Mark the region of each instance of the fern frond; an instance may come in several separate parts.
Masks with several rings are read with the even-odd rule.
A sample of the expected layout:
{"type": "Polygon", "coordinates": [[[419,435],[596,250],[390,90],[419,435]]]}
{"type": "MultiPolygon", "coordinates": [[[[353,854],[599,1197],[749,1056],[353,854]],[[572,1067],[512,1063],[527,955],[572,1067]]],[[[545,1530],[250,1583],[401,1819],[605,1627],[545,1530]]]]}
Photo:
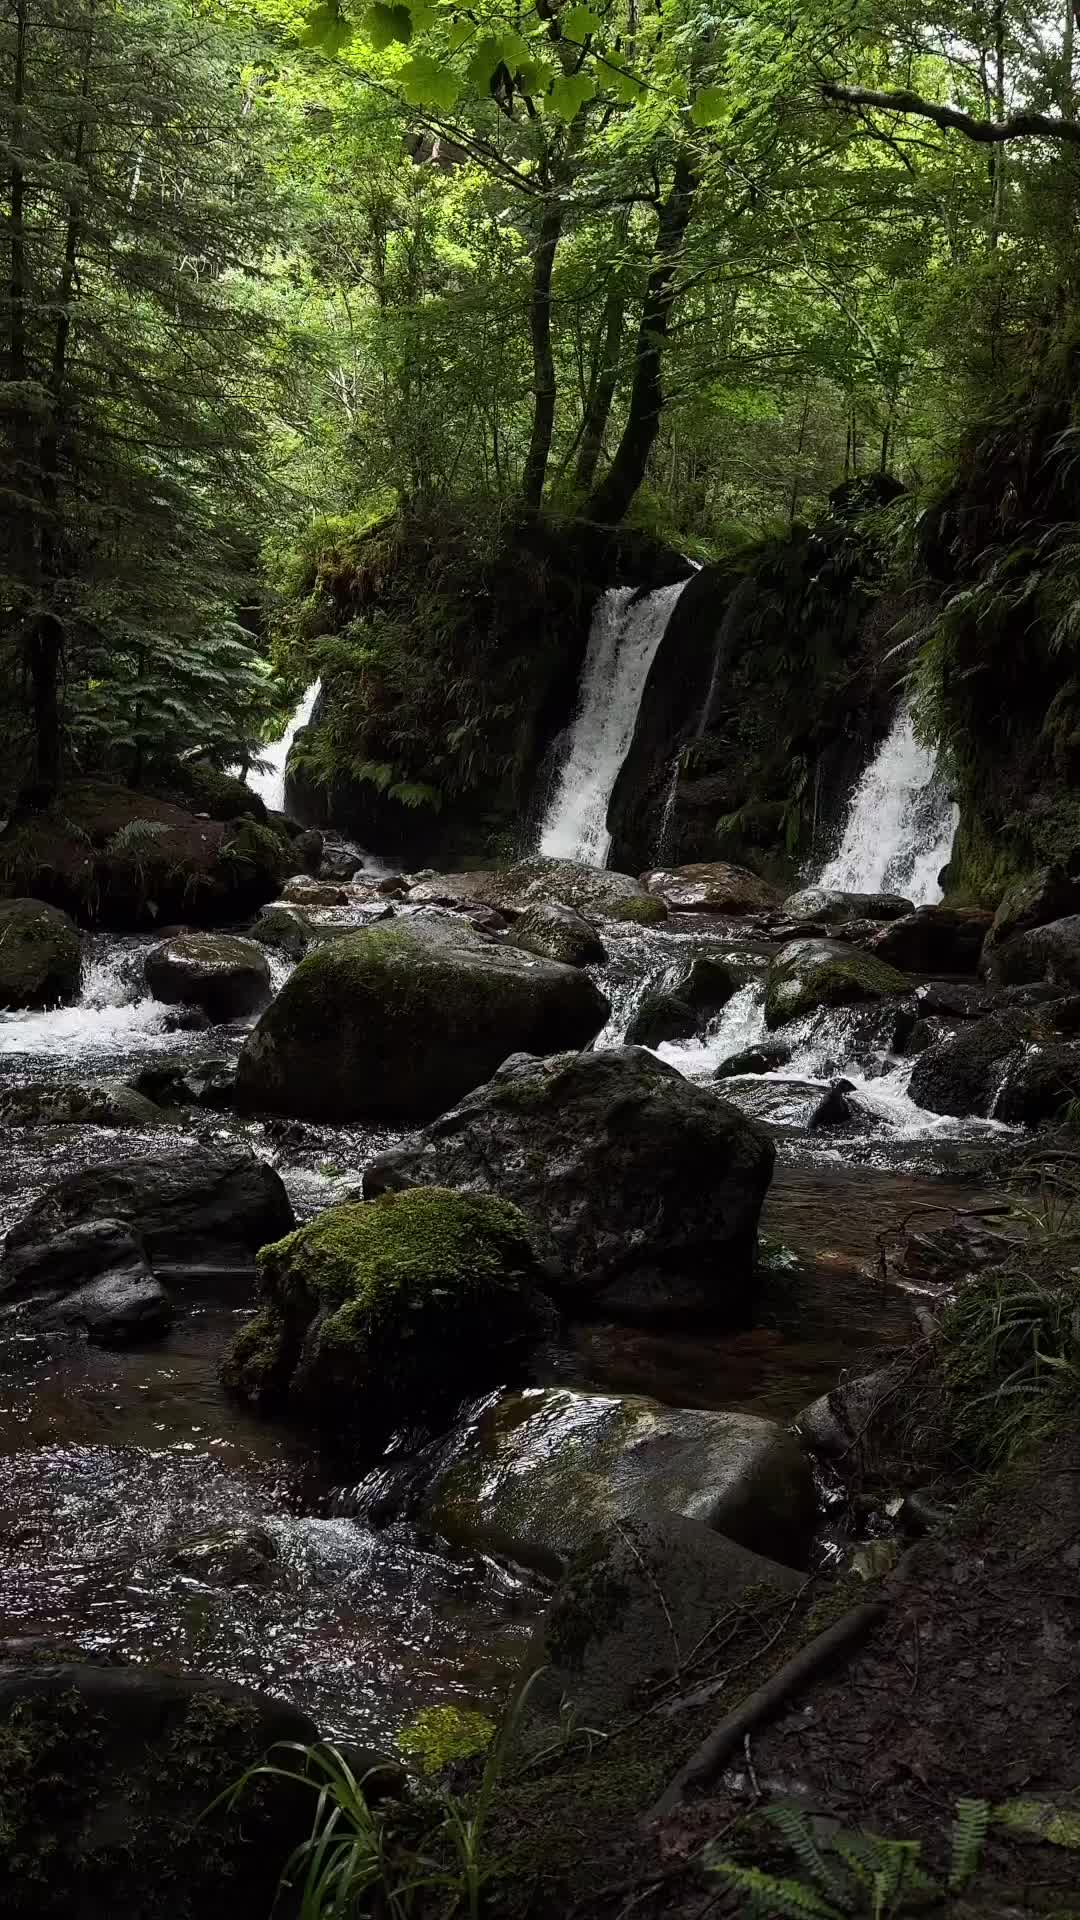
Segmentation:
{"type": "Polygon", "coordinates": [[[805,1871],[843,1911],[850,1910],[851,1900],[849,1889],[845,1887],[840,1876],[825,1858],[816,1840],[809,1818],[802,1810],[788,1803],[777,1803],[767,1810],[768,1817],[777,1828],[805,1871]]]}
{"type": "Polygon", "coordinates": [[[958,1800],[951,1838],[951,1853],[948,1883],[950,1891],[955,1892],[962,1890],[975,1873],[980,1862],[990,1821],[990,1806],[986,1800],[973,1798],[958,1800]]]}
{"type": "Polygon", "coordinates": [[[830,1905],[811,1889],[794,1880],[776,1878],[756,1868],[742,1866],[727,1860],[707,1857],[707,1869],[723,1878],[730,1886],[748,1895],[762,1913],[780,1920],[831,1920],[843,1920],[842,1911],[830,1905]]]}

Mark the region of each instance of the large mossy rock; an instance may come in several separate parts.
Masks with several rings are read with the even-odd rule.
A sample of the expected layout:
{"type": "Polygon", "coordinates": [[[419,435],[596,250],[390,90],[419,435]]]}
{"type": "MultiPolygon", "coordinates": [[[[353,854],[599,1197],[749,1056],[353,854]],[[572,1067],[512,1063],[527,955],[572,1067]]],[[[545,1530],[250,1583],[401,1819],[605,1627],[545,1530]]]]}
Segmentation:
{"type": "Polygon", "coordinates": [[[48,1290],[68,1291],[127,1259],[133,1241],[157,1277],[192,1290],[228,1282],[249,1298],[256,1251],[289,1231],[296,1222],[279,1174],[249,1152],[198,1149],[183,1155],[139,1157],[75,1172],[46,1191],[7,1235],[0,1270],[0,1299],[24,1299],[48,1290]]]}
{"type": "Polygon", "coordinates": [[[1063,1118],[1067,1109],[1080,1099],[1080,1043],[1043,1039],[1032,1043],[1008,1058],[992,1109],[992,1117],[1006,1124],[1035,1126],[1063,1118]]]}
{"type": "Polygon", "coordinates": [[[0,901],[0,1009],[46,1008],[71,1002],[77,997],[81,978],[81,948],[77,929],[65,913],[31,898],[0,901]]]}
{"type": "Polygon", "coordinates": [[[770,1029],[781,1027],[819,1008],[836,1008],[904,993],[912,984],[908,977],[875,956],[838,941],[823,939],[802,939],[787,943],[775,957],[770,967],[766,985],[765,1020],[770,1029]]]}
{"type": "Polygon", "coordinates": [[[153,1126],[165,1117],[154,1100],[117,1080],[94,1083],[48,1083],[36,1082],[0,1089],[0,1123],[11,1126],[45,1126],[90,1125],[113,1128],[153,1126]]]}
{"type": "Polygon", "coordinates": [[[0,838],[0,894],[33,896],[72,913],[79,921],[119,929],[137,929],[172,922],[209,926],[246,917],[277,895],[297,863],[290,841],[255,818],[224,823],[199,817],[168,800],[101,781],[70,783],[47,811],[11,825],[0,838]]]}
{"type": "Polygon", "coordinates": [[[259,1255],[260,1313],[236,1338],[222,1365],[226,1387],[264,1409],[282,1407],[332,1437],[348,1452],[381,1442],[396,1426],[448,1412],[463,1395],[520,1376],[533,1347],[557,1330],[558,1316],[537,1285],[538,1269],[526,1221],[515,1207],[493,1198],[429,1189],[331,1209],[259,1255]]]}
{"type": "Polygon", "coordinates": [[[531,1746],[534,1719],[538,1739],[550,1740],[550,1726],[571,1703],[577,1724],[609,1732],[654,1696],[658,1683],[675,1675],[681,1654],[700,1645],[712,1628],[750,1593],[761,1603],[797,1591],[803,1578],[792,1568],[753,1552],[696,1521],[673,1513],[642,1519],[623,1519],[615,1529],[598,1535],[577,1556],[556,1591],[530,1646],[529,1666],[541,1670],[529,1691],[525,1742],[531,1746]]]}
{"type": "Polygon", "coordinates": [[[365,1172],[365,1193],[429,1184],[502,1195],[522,1207],[557,1288],[570,1300],[637,1317],[687,1312],[735,1320],[745,1313],[752,1294],[757,1223],[774,1165],[775,1148],[763,1128],[643,1049],[618,1049],[538,1059],[524,1056],[509,1059],[492,1079],[405,1146],[379,1156],[365,1172]]]}
{"type": "Polygon", "coordinates": [[[804,1565],[817,1519],[817,1497],[812,1472],[798,1440],[778,1423],[743,1413],[671,1408],[645,1397],[621,1397],[556,1389],[529,1389],[507,1396],[483,1414],[468,1444],[435,1479],[424,1497],[425,1522],[452,1542],[549,1570],[569,1564],[591,1540],[627,1518],[643,1521],[675,1513],[698,1521],[751,1550],[793,1565],[804,1565]]]}
{"type": "Polygon", "coordinates": [[[222,1022],[240,1018],[263,1007],[271,997],[270,967],[260,944],[233,935],[194,933],[173,937],[148,954],[143,970],[150,995],[164,1004],[199,1006],[213,1022],[222,1022]]]}
{"type": "Polygon", "coordinates": [[[250,937],[261,946],[294,961],[300,961],[314,940],[315,930],[313,922],[299,909],[283,903],[272,903],[262,909],[258,918],[250,930],[250,937]]]}
{"type": "Polygon", "coordinates": [[[1057,920],[1067,918],[1080,912],[1080,879],[1069,874],[1061,866],[1046,866],[1039,869],[1008,889],[997,907],[985,945],[985,958],[988,972],[994,951],[1018,935],[1057,920]]]}
{"type": "Polygon", "coordinates": [[[910,973],[974,975],[978,969],[981,952],[992,922],[989,911],[940,905],[928,905],[893,921],[870,941],[869,950],[882,960],[910,973]]]}
{"type": "Polygon", "coordinates": [[[768,911],[780,906],[781,894],[759,876],[742,867],[719,861],[694,863],[679,867],[653,870],[642,874],[642,884],[649,892],[660,898],[671,912],[711,913],[733,917],[768,911]]]}
{"type": "Polygon", "coordinates": [[[457,921],[418,917],[368,929],[330,942],[302,961],[246,1042],[239,1061],[238,1095],[249,1106],[330,1122],[365,1117],[404,1122],[431,1119],[488,1078],[508,1055],[523,1049],[542,1054],[588,1045],[608,1018],[608,1002],[584,972],[495,943],[457,921]]]}
{"type": "Polygon", "coordinates": [[[605,947],[594,925],[573,908],[556,900],[538,902],[524,911],[513,926],[512,945],[544,958],[571,965],[584,966],[603,962],[607,958],[605,947]]]}
{"type": "Polygon", "coordinates": [[[411,904],[492,907],[510,916],[526,914],[532,907],[546,901],[558,902],[587,917],[593,916],[651,924],[665,919],[668,909],[631,875],[556,858],[535,857],[504,868],[411,875],[407,898],[411,904]]]}
{"type": "Polygon", "coordinates": [[[786,897],[781,905],[784,919],[794,922],[819,923],[831,926],[854,920],[887,921],[911,916],[915,910],[911,901],[901,896],[888,893],[864,893],[817,887],[811,887],[786,897]]]}
{"type": "Polygon", "coordinates": [[[287,1857],[310,1831],[313,1797],[310,1790],[263,1777],[231,1807],[219,1799],[279,1741],[314,1742],[318,1729],[294,1707],[221,1680],[134,1667],[58,1663],[0,1667],[0,1909],[12,1920],[182,1920],[232,1920],[269,1914],[287,1857]]]}

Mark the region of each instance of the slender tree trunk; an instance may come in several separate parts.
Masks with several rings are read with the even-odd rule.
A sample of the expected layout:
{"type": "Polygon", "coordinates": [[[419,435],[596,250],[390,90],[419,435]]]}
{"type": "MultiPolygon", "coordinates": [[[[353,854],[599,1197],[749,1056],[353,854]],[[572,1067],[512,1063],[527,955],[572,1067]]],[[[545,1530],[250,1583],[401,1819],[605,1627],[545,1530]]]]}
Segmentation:
{"type": "MultiPolygon", "coordinates": [[[[592,370],[589,391],[584,413],[582,434],[575,476],[576,487],[583,493],[593,484],[609,420],[617,382],[625,321],[626,299],[621,275],[617,271],[613,276],[605,301],[601,322],[598,354],[592,370]]],[[[621,248],[626,236],[626,222],[624,218],[616,232],[617,243],[621,248]]]]}
{"type": "Polygon", "coordinates": [[[526,506],[536,510],[541,504],[554,427],[557,391],[555,365],[551,332],[551,286],[554,263],[564,219],[564,210],[560,199],[553,198],[548,201],[543,214],[534,259],[529,318],[533,360],[534,402],[531,437],[523,475],[522,492],[526,506]]]}
{"type": "Polygon", "coordinates": [[[677,159],[671,191],[660,210],[652,270],[649,277],[638,334],[630,402],[622,437],[609,469],[591,495],[585,512],[601,524],[615,524],[625,516],[642,482],[659,427],[663,407],[662,358],[677,289],[676,279],[682,246],[693,211],[697,180],[696,167],[685,148],[677,159]]]}

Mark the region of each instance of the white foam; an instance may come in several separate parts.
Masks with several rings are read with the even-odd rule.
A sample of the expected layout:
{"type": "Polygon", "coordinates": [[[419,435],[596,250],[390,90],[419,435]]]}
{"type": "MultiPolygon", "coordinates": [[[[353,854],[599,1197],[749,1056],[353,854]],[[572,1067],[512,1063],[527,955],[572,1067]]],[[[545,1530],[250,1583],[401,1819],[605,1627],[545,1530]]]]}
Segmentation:
{"type": "Polygon", "coordinates": [[[822,887],[861,893],[892,891],[910,899],[916,906],[935,903],[943,897],[938,875],[948,860],[959,819],[959,810],[951,801],[938,772],[935,756],[917,737],[911,708],[901,705],[887,737],[854,789],[840,844],[835,857],[824,866],[815,884],[822,887]]]}

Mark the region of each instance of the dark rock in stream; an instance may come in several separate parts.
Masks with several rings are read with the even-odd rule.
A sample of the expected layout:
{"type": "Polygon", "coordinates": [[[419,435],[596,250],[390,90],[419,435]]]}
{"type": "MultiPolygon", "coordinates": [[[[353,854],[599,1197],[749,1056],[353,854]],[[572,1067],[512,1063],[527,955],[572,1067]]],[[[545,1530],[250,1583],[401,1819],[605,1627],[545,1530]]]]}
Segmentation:
{"type": "Polygon", "coordinates": [[[81,947],[77,929],[66,913],[35,899],[0,900],[0,1009],[46,1008],[73,1001],[78,996],[82,964],[81,947]]]}
{"type": "Polygon", "coordinates": [[[975,975],[984,941],[993,917],[989,912],[938,905],[927,905],[891,923],[869,943],[869,950],[888,963],[908,972],[924,973],[938,972],[975,975]]]}
{"type": "Polygon", "coordinates": [[[635,1317],[693,1313],[731,1320],[745,1313],[753,1289],[754,1249],[759,1212],[771,1178],[776,1150],[764,1129],[642,1048],[535,1057],[520,1054],[506,1061],[495,1076],[406,1145],[378,1156],[364,1173],[364,1192],[369,1195],[423,1184],[499,1194],[519,1204],[550,1267],[553,1286],[570,1300],[635,1317]]]}
{"type": "Polygon", "coordinates": [[[984,959],[984,970],[988,979],[998,986],[1014,986],[1042,982],[1073,988],[1080,986],[1080,912],[1016,934],[1008,940],[989,949],[984,959]]]}
{"type": "Polygon", "coordinates": [[[262,1527],[252,1524],[218,1529],[211,1533],[183,1540],[169,1554],[170,1565],[182,1574],[208,1584],[226,1587],[266,1584],[273,1577],[278,1561],[278,1551],[272,1536],[262,1527]]]}
{"type": "Polygon", "coordinates": [[[729,1614],[749,1588],[762,1595],[796,1593],[803,1579],[795,1570],[747,1549],[696,1521],[674,1513],[647,1519],[624,1519],[615,1531],[598,1535],[575,1561],[557,1591],[532,1643],[528,1665],[544,1669],[530,1689],[524,1733],[526,1746],[533,1745],[533,1731],[546,1742],[566,1700],[572,1704],[577,1723],[607,1731],[620,1725],[640,1704],[646,1685],[651,1689],[676,1672],[680,1655],[700,1646],[717,1621],[729,1614]]]}
{"type": "Polygon", "coordinates": [[[1080,1098],[1080,1042],[1038,1040],[1008,1058],[992,1109],[994,1117],[1006,1124],[1034,1126],[1059,1119],[1070,1105],[1080,1098]]]}
{"type": "Polygon", "coordinates": [[[311,945],[315,932],[313,922],[299,909],[280,902],[263,907],[257,920],[250,930],[252,939],[267,949],[284,954],[286,958],[299,961],[311,945]]]}
{"type": "MultiPolygon", "coordinates": [[[[604,945],[594,925],[574,909],[559,901],[540,901],[520,915],[514,926],[511,944],[543,958],[577,966],[601,963],[607,958],[604,945]]],[[[471,924],[477,925],[475,913],[471,924]]]]}
{"type": "Polygon", "coordinates": [[[782,947],[770,965],[766,986],[765,1019],[770,1030],[786,1025],[819,1008],[833,1008],[902,996],[911,984],[904,975],[875,956],[840,941],[815,939],[796,940],[782,947]]]}
{"type": "Polygon", "coordinates": [[[12,1126],[94,1125],[104,1127],[143,1127],[155,1124],[163,1119],[160,1107],[149,1094],[117,1082],[105,1082],[94,1085],[35,1083],[0,1090],[0,1122],[12,1126]]]}
{"type": "Polygon", "coordinates": [[[838,1128],[857,1131],[869,1129],[872,1123],[871,1118],[850,1096],[856,1091],[850,1081],[841,1079],[835,1082],[825,1094],[811,1113],[807,1127],[810,1133],[838,1128]]]}
{"type": "Polygon", "coordinates": [[[24,1300],[50,1290],[69,1289],[112,1268],[131,1264],[133,1246],[165,1285],[216,1291],[224,1282],[232,1295],[249,1296],[258,1248],[288,1232],[296,1222],[278,1173],[249,1153],[200,1150],[181,1156],[140,1158],[98,1166],[70,1175],[45,1192],[6,1237],[0,1271],[0,1301],[24,1300]]]}
{"type": "Polygon", "coordinates": [[[649,892],[660,898],[671,912],[702,912],[735,917],[767,911],[780,905],[780,894],[769,883],[747,869],[721,861],[694,863],[680,867],[654,870],[642,875],[642,883],[649,892]]]}
{"type": "Polygon", "coordinates": [[[914,914],[913,903],[904,897],[888,893],[862,893],[818,887],[811,887],[790,895],[783,901],[781,910],[786,920],[794,922],[810,922],[834,925],[854,919],[881,921],[895,920],[914,914]]]}
{"type": "Polygon", "coordinates": [[[48,1663],[42,1658],[27,1666],[0,1665],[0,1705],[4,1843],[0,1850],[0,1907],[11,1920],[173,1920],[226,1920],[269,1914],[287,1857],[311,1830],[311,1791],[266,1776],[233,1806],[219,1799],[279,1741],[314,1742],[319,1732],[308,1718],[287,1704],[222,1680],[135,1667],[48,1663]]]}
{"type": "Polygon", "coordinates": [[[758,1076],[774,1072],[788,1065],[792,1057],[792,1050],[788,1045],[778,1044],[753,1047],[728,1057],[716,1068],[714,1078],[720,1080],[747,1075],[758,1076]]]}
{"type": "Polygon", "coordinates": [[[245,1043],[238,1066],[238,1093],[245,1106],[314,1120],[341,1121],[364,1117],[394,1121],[429,1120],[488,1078],[506,1057],[524,1047],[541,1055],[590,1043],[610,1013],[607,1000],[583,970],[542,959],[485,938],[460,921],[437,915],[375,927],[327,942],[300,964],[245,1043]]]}
{"type": "Polygon", "coordinates": [[[1020,1052],[1034,1033],[1032,1017],[1022,1011],[1005,1011],[976,1022],[967,1023],[950,1036],[925,1049],[916,1061],[909,1085],[910,1097],[919,1105],[933,1112],[960,1117],[971,1116],[988,1117],[994,1109],[1009,1057],[1020,1052]]]}
{"type": "Polygon", "coordinates": [[[130,1083],[136,1092],[160,1108],[195,1106],[224,1111],[234,1103],[236,1074],[233,1064],[225,1058],[196,1060],[180,1057],[159,1061],[141,1069],[130,1083]]]}
{"type": "Polygon", "coordinates": [[[162,1336],[172,1324],[173,1306],[169,1295],[138,1253],[130,1264],[104,1272],[51,1305],[45,1306],[38,1315],[38,1323],[47,1329],[55,1327],[82,1331],[92,1344],[107,1347],[134,1345],[162,1336]]]}
{"type": "Polygon", "coordinates": [[[145,981],[152,996],[163,1003],[199,1006],[213,1022],[229,1021],[250,1014],[266,1004],[271,994],[269,964],[260,946],[253,941],[229,935],[191,933],[166,942],[146,956],[145,981]]]}

